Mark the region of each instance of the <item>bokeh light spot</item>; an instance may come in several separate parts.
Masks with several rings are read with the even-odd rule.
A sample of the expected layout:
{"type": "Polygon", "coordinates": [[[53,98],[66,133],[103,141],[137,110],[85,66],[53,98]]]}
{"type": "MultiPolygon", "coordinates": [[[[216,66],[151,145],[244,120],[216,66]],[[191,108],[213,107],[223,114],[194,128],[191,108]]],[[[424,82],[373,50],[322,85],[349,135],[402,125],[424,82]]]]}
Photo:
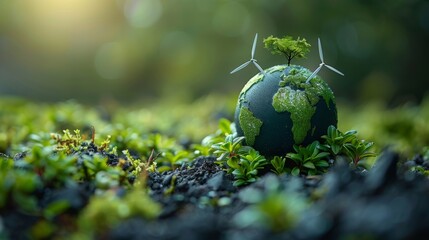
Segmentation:
{"type": "Polygon", "coordinates": [[[140,28],[144,28],[149,27],[156,23],[160,18],[162,14],[162,6],[160,0],[146,0],[142,1],[138,0],[128,0],[124,7],[124,13],[128,21],[132,26],[140,28]]]}

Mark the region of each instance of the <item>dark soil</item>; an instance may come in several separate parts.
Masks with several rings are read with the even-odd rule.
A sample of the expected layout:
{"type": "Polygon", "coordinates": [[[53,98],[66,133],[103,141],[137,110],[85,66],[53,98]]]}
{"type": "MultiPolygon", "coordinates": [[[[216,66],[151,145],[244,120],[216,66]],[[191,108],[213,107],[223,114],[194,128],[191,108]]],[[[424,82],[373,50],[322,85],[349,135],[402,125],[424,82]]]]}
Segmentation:
{"type": "MultiPolygon", "coordinates": [[[[110,236],[114,239],[304,239],[339,239],[347,237],[378,239],[427,239],[429,235],[429,181],[424,177],[416,173],[408,171],[402,167],[398,169],[398,155],[387,151],[379,160],[376,166],[369,171],[351,170],[348,165],[339,163],[320,179],[314,178],[283,176],[268,174],[249,186],[239,189],[232,186],[232,177],[220,170],[211,157],[197,159],[190,168],[185,166],[174,171],[150,175],[151,196],[165,206],[160,220],[150,223],[140,219],[131,219],[122,223],[112,231],[110,236]],[[304,212],[298,224],[291,230],[279,233],[272,232],[266,229],[253,227],[241,228],[231,221],[232,217],[247,205],[240,196],[240,192],[256,189],[260,191],[268,191],[266,181],[276,178],[280,192],[292,186],[295,192],[310,197],[317,189],[326,191],[322,198],[304,212]],[[208,200],[217,199],[228,196],[232,201],[226,207],[207,204],[208,200]],[[176,186],[173,194],[164,194],[170,187],[172,176],[176,176],[176,186]]],[[[425,164],[419,156],[404,165],[425,164]]]]}
{"type": "MultiPolygon", "coordinates": [[[[315,177],[294,177],[286,175],[279,176],[269,173],[252,184],[242,188],[233,187],[233,176],[225,172],[216,164],[214,157],[199,157],[190,164],[171,171],[160,173],[150,173],[147,182],[152,198],[163,205],[162,213],[156,221],[150,221],[139,218],[133,218],[122,222],[103,236],[112,239],[238,239],[412,239],[429,239],[429,180],[420,174],[408,170],[413,166],[421,166],[425,169],[429,169],[429,164],[420,155],[405,163],[398,163],[398,155],[387,150],[380,158],[375,166],[368,171],[359,169],[351,169],[348,164],[337,162],[326,175],[315,177]],[[315,202],[301,213],[296,224],[284,231],[273,231],[261,225],[241,226],[234,221],[234,216],[250,205],[246,193],[257,191],[265,195],[272,193],[274,185],[277,192],[285,192],[298,195],[307,200],[311,199],[315,202]]],[[[66,199],[72,203],[68,213],[76,215],[84,208],[94,191],[94,187],[86,184],[75,186],[66,186],[60,189],[45,189],[39,194],[41,206],[60,199],[66,199]]],[[[12,208],[8,211],[1,213],[3,224],[13,239],[23,239],[23,229],[27,229],[37,221],[35,217],[16,211],[12,208]]],[[[95,146],[90,146],[86,151],[75,154],[107,154],[98,152],[95,146]]],[[[118,162],[117,156],[108,156],[109,164],[114,165],[118,162]]],[[[23,157],[16,156],[16,161],[23,157]]]]}

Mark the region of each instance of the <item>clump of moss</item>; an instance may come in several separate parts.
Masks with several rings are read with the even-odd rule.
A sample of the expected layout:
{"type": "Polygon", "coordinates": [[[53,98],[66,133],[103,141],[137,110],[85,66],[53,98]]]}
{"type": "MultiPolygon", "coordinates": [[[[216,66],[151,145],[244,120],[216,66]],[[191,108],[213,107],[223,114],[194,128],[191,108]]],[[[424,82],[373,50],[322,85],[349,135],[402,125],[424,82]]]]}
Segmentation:
{"type": "Polygon", "coordinates": [[[89,202],[88,206],[84,209],[77,220],[79,229],[79,232],[75,234],[78,235],[83,234],[87,236],[104,236],[107,229],[112,229],[123,220],[135,217],[140,217],[144,219],[151,220],[155,219],[161,213],[161,206],[152,200],[144,190],[140,188],[135,188],[123,197],[119,197],[115,193],[111,192],[98,196],[94,196],[89,202]]]}
{"type": "MultiPolygon", "coordinates": [[[[228,230],[263,228],[265,232],[285,233],[294,228],[304,212],[300,207],[294,208],[302,199],[290,193],[274,187],[278,182],[269,181],[265,188],[275,189],[270,194],[258,193],[259,199],[250,202],[250,193],[243,191],[243,199],[235,195],[247,188],[260,189],[260,176],[270,171],[282,176],[275,178],[282,182],[295,183],[284,180],[292,175],[302,175],[298,179],[311,183],[320,176],[310,177],[306,175],[324,174],[336,158],[347,159],[353,171],[360,170],[362,163],[373,156],[372,143],[358,138],[355,131],[342,132],[336,128],[331,128],[319,142],[298,146],[287,154],[270,157],[265,156],[253,148],[244,145],[244,139],[237,136],[234,124],[224,118],[218,122],[212,118],[207,128],[197,122],[192,131],[201,131],[194,136],[207,136],[201,142],[182,138],[177,132],[186,125],[179,119],[160,120],[162,113],[157,114],[148,110],[125,109],[111,113],[110,120],[103,119],[97,111],[74,102],[40,105],[35,112],[35,104],[24,101],[0,101],[0,200],[1,226],[0,238],[60,238],[66,235],[78,238],[104,238],[120,223],[140,219],[147,226],[164,226],[153,222],[161,218],[180,218],[182,213],[202,208],[204,212],[210,208],[217,214],[227,211],[229,206],[239,207],[243,212],[231,213],[233,224],[228,224],[228,230]],[[210,170],[210,184],[191,183],[205,188],[197,188],[196,195],[207,190],[207,195],[185,206],[183,196],[190,180],[179,174],[188,170],[198,177],[210,170]],[[161,199],[163,204],[173,200],[179,203],[175,213],[180,217],[167,215],[170,208],[161,206],[161,199]],[[155,175],[168,178],[164,183],[162,178],[154,184],[151,180],[155,175]],[[162,184],[161,193],[154,198],[153,191],[162,184]],[[209,164],[195,168],[203,160],[209,164]],[[210,204],[202,204],[204,199],[209,199],[210,204]],[[93,127],[97,127],[97,136],[93,127]]],[[[409,153],[420,153],[424,163],[429,157],[429,151],[422,149],[426,142],[427,128],[424,119],[428,114],[426,101],[421,108],[400,108],[387,110],[381,107],[365,107],[366,111],[352,112],[343,106],[341,114],[353,116],[353,119],[343,120],[342,128],[358,127],[359,137],[376,139],[378,149],[383,146],[387,139],[409,153]],[[374,118],[379,112],[390,117],[383,122],[374,118]],[[367,122],[364,129],[360,128],[362,122],[367,122]]],[[[214,111],[209,100],[208,107],[201,103],[183,108],[184,113],[173,115],[179,118],[197,108],[202,115],[208,118],[207,112],[214,111]]],[[[296,90],[302,88],[303,83],[294,78],[283,78],[276,86],[296,90]]],[[[324,94],[321,98],[308,98],[309,103],[325,104],[330,95],[324,94]]],[[[265,71],[281,75],[288,67],[284,65],[265,71]]],[[[246,90],[246,95],[257,84],[268,80],[260,75],[255,83],[246,90]]],[[[310,83],[317,94],[321,91],[316,77],[310,83]]],[[[418,165],[411,169],[427,175],[427,170],[418,165]]],[[[318,197],[324,197],[322,188],[318,197]]],[[[244,99],[241,107],[247,107],[244,99]]]]}

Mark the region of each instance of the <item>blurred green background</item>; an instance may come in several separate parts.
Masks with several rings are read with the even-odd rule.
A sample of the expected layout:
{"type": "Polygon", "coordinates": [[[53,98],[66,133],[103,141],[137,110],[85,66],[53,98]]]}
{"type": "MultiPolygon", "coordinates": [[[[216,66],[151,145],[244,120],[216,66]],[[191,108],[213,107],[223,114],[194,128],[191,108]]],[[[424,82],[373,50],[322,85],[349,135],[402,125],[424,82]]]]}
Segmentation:
{"type": "Polygon", "coordinates": [[[342,77],[324,69],[319,74],[330,84],[337,97],[356,102],[380,100],[392,104],[410,101],[419,102],[428,92],[429,80],[427,76],[429,49],[429,2],[421,0],[357,1],[247,0],[26,0],[0,0],[0,96],[11,95],[46,101],[58,101],[71,99],[94,104],[106,99],[124,102],[171,98],[188,101],[212,93],[236,96],[242,87],[257,71],[252,65],[233,75],[228,74],[231,70],[250,58],[251,45],[256,31],[260,36],[255,57],[263,68],[285,63],[285,59],[280,56],[273,56],[263,47],[262,39],[270,35],[281,36],[288,35],[305,37],[312,46],[308,59],[293,62],[314,70],[318,65],[317,36],[322,38],[326,62],[344,72],[346,76],[342,77]]]}

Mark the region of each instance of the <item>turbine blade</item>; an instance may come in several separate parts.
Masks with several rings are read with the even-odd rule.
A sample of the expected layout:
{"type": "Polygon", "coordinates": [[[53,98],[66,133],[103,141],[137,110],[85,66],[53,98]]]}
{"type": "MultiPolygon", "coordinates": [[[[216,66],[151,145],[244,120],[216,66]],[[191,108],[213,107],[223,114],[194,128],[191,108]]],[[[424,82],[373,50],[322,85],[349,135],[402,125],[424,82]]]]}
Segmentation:
{"type": "Polygon", "coordinates": [[[239,71],[240,70],[244,68],[248,65],[249,65],[251,61],[248,61],[244,63],[236,68],[229,73],[232,74],[239,71]]]}
{"type": "Polygon", "coordinates": [[[263,75],[264,73],[264,71],[256,61],[253,61],[254,64],[263,75]]]}
{"type": "Polygon", "coordinates": [[[320,59],[323,64],[324,62],[324,60],[322,47],[320,38],[318,38],[318,42],[319,54],[320,59]]]}
{"type": "Polygon", "coordinates": [[[253,43],[252,47],[251,56],[252,60],[254,57],[255,51],[257,42],[258,34],[259,33],[256,33],[253,43]]]}
{"type": "Polygon", "coordinates": [[[338,70],[331,66],[325,64],[326,67],[335,72],[343,76],[344,76],[344,74],[338,70]]]}
{"type": "Polygon", "coordinates": [[[307,83],[314,77],[315,77],[318,72],[319,72],[323,65],[322,64],[320,65],[319,66],[307,79],[306,82],[307,83]]]}

